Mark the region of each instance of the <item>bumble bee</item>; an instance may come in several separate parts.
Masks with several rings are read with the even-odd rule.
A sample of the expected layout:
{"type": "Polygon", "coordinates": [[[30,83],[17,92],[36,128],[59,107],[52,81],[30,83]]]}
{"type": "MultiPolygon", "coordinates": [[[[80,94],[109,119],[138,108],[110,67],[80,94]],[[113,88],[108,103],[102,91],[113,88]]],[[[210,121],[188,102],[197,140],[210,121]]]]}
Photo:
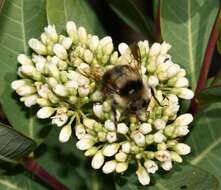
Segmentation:
{"type": "Polygon", "coordinates": [[[131,58],[132,58],[128,63],[128,64],[121,65],[117,65],[112,68],[108,70],[103,74],[101,82],[102,84],[102,90],[105,96],[109,96],[112,95],[116,104],[120,105],[120,106],[128,109],[129,111],[136,112],[147,107],[152,96],[151,89],[145,84],[144,84],[141,73],[141,67],[138,52],[136,46],[132,51],[131,58]]]}

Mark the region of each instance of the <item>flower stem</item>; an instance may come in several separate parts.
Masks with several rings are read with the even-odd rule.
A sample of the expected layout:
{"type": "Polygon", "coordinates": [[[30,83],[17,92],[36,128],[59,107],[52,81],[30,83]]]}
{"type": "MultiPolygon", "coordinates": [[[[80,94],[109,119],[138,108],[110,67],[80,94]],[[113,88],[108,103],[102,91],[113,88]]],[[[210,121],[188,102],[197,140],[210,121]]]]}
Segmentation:
{"type": "Polygon", "coordinates": [[[220,7],[210,36],[206,50],[203,62],[200,73],[197,85],[195,92],[195,96],[192,101],[190,107],[190,111],[193,115],[194,114],[198,111],[198,102],[197,98],[201,91],[205,87],[208,74],[211,63],[214,50],[216,46],[216,41],[217,43],[219,33],[219,29],[221,22],[221,7],[220,7]]]}
{"type": "Polygon", "coordinates": [[[30,158],[26,158],[22,164],[25,169],[36,176],[37,177],[55,190],[70,190],[67,187],[60,183],[57,179],[52,176],[45,170],[40,166],[38,164],[36,161],[30,158]]]}

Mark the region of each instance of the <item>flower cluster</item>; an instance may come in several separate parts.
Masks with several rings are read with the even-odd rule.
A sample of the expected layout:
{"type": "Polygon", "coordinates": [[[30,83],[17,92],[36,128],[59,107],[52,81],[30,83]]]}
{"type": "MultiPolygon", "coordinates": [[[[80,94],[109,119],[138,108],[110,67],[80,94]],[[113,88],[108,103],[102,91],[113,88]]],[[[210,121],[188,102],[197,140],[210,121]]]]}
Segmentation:
{"type": "Polygon", "coordinates": [[[185,76],[187,72],[178,65],[172,62],[171,57],[168,52],[171,47],[168,43],[154,43],[150,47],[148,41],[139,41],[137,45],[139,54],[140,71],[143,83],[147,85],[146,89],[150,95],[149,102],[145,109],[142,109],[135,112],[127,112],[124,107],[118,105],[113,109],[113,96],[102,95],[101,84],[102,75],[109,69],[117,65],[121,65],[130,64],[135,58],[129,46],[125,43],[119,44],[118,51],[114,51],[114,48],[111,37],[105,37],[101,39],[94,35],[87,34],[86,30],[82,27],[77,28],[74,22],[67,22],[66,29],[68,36],[61,35],[57,34],[55,27],[50,25],[45,30],[41,35],[41,40],[33,39],[29,39],[29,45],[33,50],[33,54],[29,57],[23,53],[18,56],[18,61],[21,65],[18,69],[18,75],[22,78],[12,82],[12,87],[21,98],[20,99],[28,108],[37,104],[40,108],[37,113],[37,117],[42,119],[50,118],[55,125],[62,128],[59,137],[60,142],[65,142],[69,140],[73,129],[78,141],[76,144],[77,148],[84,151],[85,156],[92,157],[91,165],[95,169],[101,169],[106,174],[114,172],[119,173],[124,173],[130,164],[134,162],[137,166],[137,174],[139,182],[143,185],[148,185],[150,182],[149,174],[153,174],[160,168],[167,171],[171,170],[175,162],[182,163],[182,155],[190,154],[190,147],[179,140],[189,132],[188,125],[192,122],[193,118],[191,114],[185,114],[177,116],[179,109],[179,99],[191,99],[194,93],[188,88],[189,82],[185,76]]]}

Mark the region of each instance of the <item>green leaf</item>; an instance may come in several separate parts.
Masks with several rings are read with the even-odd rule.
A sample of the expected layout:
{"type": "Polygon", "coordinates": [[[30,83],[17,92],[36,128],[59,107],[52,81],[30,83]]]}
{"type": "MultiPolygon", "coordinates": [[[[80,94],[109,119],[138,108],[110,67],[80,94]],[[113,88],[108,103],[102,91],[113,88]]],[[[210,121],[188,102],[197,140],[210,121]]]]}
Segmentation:
{"type": "Polygon", "coordinates": [[[221,184],[221,175],[220,171],[221,167],[221,157],[220,159],[221,151],[221,126],[220,128],[221,119],[220,115],[221,111],[221,103],[214,103],[197,114],[196,118],[195,116],[195,121],[193,125],[194,127],[187,139],[187,144],[189,144],[192,148],[192,152],[189,157],[190,162],[194,165],[196,165],[212,173],[219,179],[219,180],[221,184]]]}
{"type": "Polygon", "coordinates": [[[122,1],[116,0],[107,0],[107,1],[109,5],[118,16],[127,24],[133,29],[138,32],[145,36],[150,40],[154,40],[152,26],[153,25],[151,20],[145,17],[132,0],[120,0],[122,1]]]}
{"type": "Polygon", "coordinates": [[[200,103],[198,104],[202,105],[200,104],[205,104],[217,102],[221,102],[221,86],[213,86],[215,87],[210,87],[202,90],[200,93],[198,98],[200,103]]]}
{"type": "Polygon", "coordinates": [[[171,53],[173,57],[174,62],[180,64],[187,70],[188,76],[190,79],[192,88],[195,89],[203,60],[205,51],[208,41],[218,10],[220,4],[218,0],[214,0],[209,2],[206,0],[171,0],[169,1],[161,0],[161,31],[163,40],[169,42],[172,46],[171,53]]]}
{"type": "Polygon", "coordinates": [[[162,174],[156,178],[155,183],[151,184],[148,186],[142,186],[138,183],[137,176],[134,174],[130,176],[124,176],[120,178],[117,182],[116,186],[116,190],[170,190],[180,190],[184,189],[193,190],[216,190],[218,187],[218,182],[216,178],[214,176],[203,170],[190,165],[184,165],[186,166],[182,166],[174,168],[171,172],[162,174]]]}
{"type": "Polygon", "coordinates": [[[36,148],[36,143],[32,140],[19,133],[12,128],[10,127],[8,127],[0,123],[0,160],[6,161],[10,161],[9,162],[13,159],[14,160],[19,159],[23,157],[28,154],[36,148]]]}
{"type": "Polygon", "coordinates": [[[40,122],[35,116],[35,111],[30,109],[26,109],[24,105],[18,101],[18,97],[13,91],[10,86],[11,82],[16,79],[17,74],[16,74],[18,65],[17,60],[17,55],[20,53],[29,53],[29,49],[27,45],[27,40],[33,37],[38,38],[43,29],[46,24],[46,18],[44,6],[45,6],[45,0],[7,0],[0,14],[0,50],[1,48],[0,55],[0,100],[3,107],[4,111],[12,126],[19,131],[29,137],[36,140],[40,140],[42,137],[40,133],[42,129],[41,127],[45,126],[46,127],[44,122],[40,122]]]}
{"type": "Polygon", "coordinates": [[[0,189],[3,190],[48,190],[48,188],[44,186],[45,185],[38,183],[40,182],[36,180],[35,176],[24,171],[23,170],[23,169],[17,166],[15,167],[11,167],[13,168],[8,167],[9,172],[8,170],[5,174],[0,174],[0,189]]]}
{"type": "Polygon", "coordinates": [[[159,4],[160,2],[160,0],[153,0],[153,14],[155,18],[157,17],[159,4]]]}
{"type": "Polygon", "coordinates": [[[89,33],[97,35],[103,36],[105,32],[95,14],[92,9],[88,4],[86,0],[47,0],[47,15],[48,23],[51,24],[55,24],[58,31],[63,31],[65,28],[67,20],[68,21],[74,21],[78,26],[82,26],[86,28],[89,33]]]}

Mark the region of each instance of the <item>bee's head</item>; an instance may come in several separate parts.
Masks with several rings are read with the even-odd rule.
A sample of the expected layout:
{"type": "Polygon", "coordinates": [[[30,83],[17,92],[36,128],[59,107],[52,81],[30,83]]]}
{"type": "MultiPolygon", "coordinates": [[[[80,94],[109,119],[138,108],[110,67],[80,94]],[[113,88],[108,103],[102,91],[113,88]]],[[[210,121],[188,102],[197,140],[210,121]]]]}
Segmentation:
{"type": "Polygon", "coordinates": [[[131,101],[130,106],[130,110],[134,112],[137,112],[135,111],[146,109],[149,103],[149,100],[144,98],[145,97],[141,97],[137,99],[138,100],[131,101]]]}

